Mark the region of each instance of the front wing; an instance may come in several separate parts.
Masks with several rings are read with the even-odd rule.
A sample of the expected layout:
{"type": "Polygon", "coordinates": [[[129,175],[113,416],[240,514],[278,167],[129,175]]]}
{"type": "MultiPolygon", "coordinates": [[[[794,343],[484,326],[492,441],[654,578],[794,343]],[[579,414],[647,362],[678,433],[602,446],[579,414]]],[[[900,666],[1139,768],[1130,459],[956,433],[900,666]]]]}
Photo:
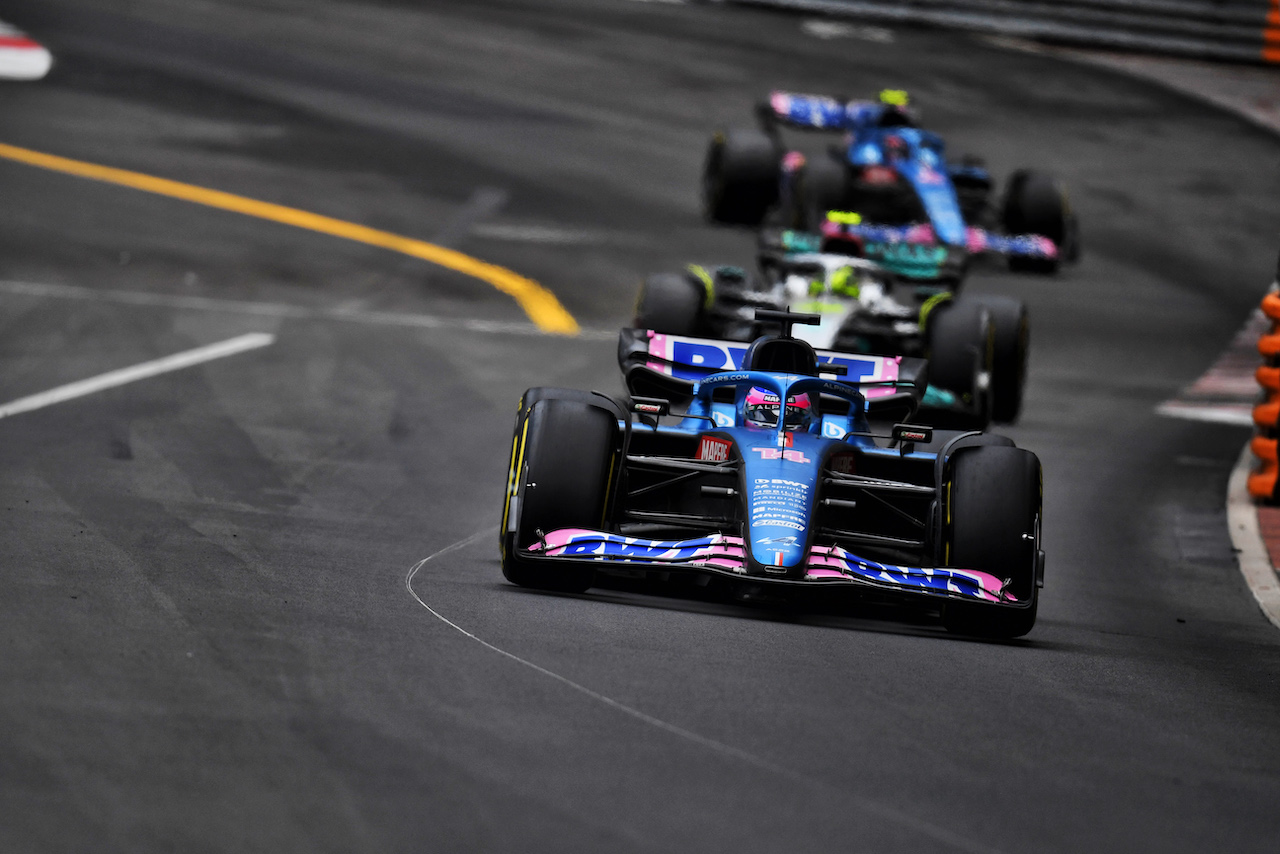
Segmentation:
{"type": "MultiPolygon", "coordinates": [[[[595,562],[629,568],[682,569],[740,578],[746,577],[746,562],[742,538],[717,533],[684,540],[650,540],[585,529],[559,529],[546,534],[541,540],[523,551],[524,557],[595,562]]],[[[886,564],[854,555],[839,547],[816,545],[810,549],[803,581],[751,575],[751,581],[805,586],[854,584],[902,593],[974,600],[1013,606],[1024,605],[1004,589],[1006,583],[988,573],[969,569],[914,567],[886,564]]]]}

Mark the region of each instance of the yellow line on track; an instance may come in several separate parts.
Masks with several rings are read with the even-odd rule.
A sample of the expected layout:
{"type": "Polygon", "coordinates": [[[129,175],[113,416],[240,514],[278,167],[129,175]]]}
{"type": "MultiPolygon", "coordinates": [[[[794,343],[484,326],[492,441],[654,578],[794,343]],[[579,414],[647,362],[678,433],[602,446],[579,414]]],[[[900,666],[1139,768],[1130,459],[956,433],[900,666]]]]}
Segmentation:
{"type": "Polygon", "coordinates": [[[545,332],[568,335],[578,334],[579,326],[553,293],[535,281],[507,269],[431,243],[297,209],[136,172],[94,164],[0,143],[0,158],[71,175],[114,184],[289,225],[358,242],[411,256],[483,281],[514,298],[533,322],[545,332]]]}

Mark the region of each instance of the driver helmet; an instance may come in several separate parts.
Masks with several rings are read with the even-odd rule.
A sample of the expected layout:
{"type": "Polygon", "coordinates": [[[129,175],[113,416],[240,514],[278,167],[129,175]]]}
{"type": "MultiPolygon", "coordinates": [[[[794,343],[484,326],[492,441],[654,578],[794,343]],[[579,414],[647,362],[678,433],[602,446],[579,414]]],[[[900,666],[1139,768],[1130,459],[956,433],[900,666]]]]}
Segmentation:
{"type": "Polygon", "coordinates": [[[910,149],[905,139],[895,134],[891,134],[886,136],[883,141],[883,147],[889,160],[907,160],[910,156],[910,149]]]}
{"type": "Polygon", "coordinates": [[[917,115],[915,110],[912,106],[909,93],[904,90],[896,89],[884,89],[879,94],[879,102],[882,108],[879,124],[882,127],[914,127],[917,123],[917,115]]]}
{"type": "MultiPolygon", "coordinates": [[[[779,395],[754,386],[748,393],[746,400],[746,416],[748,423],[756,426],[772,428],[778,426],[779,408],[779,395]]],[[[785,409],[784,422],[785,429],[792,430],[807,429],[812,419],[812,409],[810,399],[807,394],[788,396],[785,409]]]]}

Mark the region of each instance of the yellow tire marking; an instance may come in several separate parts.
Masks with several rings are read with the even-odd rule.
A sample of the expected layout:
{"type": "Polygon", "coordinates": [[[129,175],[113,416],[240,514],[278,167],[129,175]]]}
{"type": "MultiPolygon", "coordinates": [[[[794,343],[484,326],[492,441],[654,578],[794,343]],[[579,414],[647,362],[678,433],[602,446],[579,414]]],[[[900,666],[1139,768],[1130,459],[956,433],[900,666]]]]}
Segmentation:
{"type": "Polygon", "coordinates": [[[515,299],[531,320],[545,332],[575,336],[579,325],[552,293],[537,282],[507,269],[431,243],[297,209],[149,175],[85,162],[0,143],[0,157],[44,169],[122,186],[259,218],[350,240],[411,256],[483,281],[515,299]]]}

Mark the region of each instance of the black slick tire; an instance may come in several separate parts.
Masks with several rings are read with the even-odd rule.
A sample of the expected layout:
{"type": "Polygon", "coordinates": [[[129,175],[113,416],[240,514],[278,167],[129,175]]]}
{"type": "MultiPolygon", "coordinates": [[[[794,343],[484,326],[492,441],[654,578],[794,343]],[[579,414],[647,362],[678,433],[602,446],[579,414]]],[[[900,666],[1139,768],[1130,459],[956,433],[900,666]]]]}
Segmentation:
{"type": "Polygon", "coordinates": [[[972,413],[972,420],[960,426],[970,429],[984,429],[991,421],[991,390],[983,385],[983,377],[990,378],[994,354],[994,332],[989,310],[980,302],[967,298],[954,298],[935,307],[927,318],[925,332],[929,353],[929,383],[956,395],[972,413]]]}
{"type": "Polygon", "coordinates": [[[709,145],[703,171],[702,190],[704,216],[709,221],[736,225],[759,226],[771,206],[777,201],[781,174],[781,154],[773,138],[757,129],[733,129],[716,133],[709,145]]]}
{"type": "Polygon", "coordinates": [[[844,210],[846,200],[847,170],[840,164],[829,158],[819,157],[806,164],[800,174],[793,203],[795,207],[792,217],[792,224],[797,229],[812,232],[819,232],[829,210],[844,210]]]}
{"type": "Polygon", "coordinates": [[[954,568],[981,570],[1009,583],[1006,589],[1026,607],[1012,607],[973,601],[948,600],[943,611],[943,624],[948,631],[985,637],[1014,638],[1028,634],[1036,622],[1039,592],[1037,574],[1041,504],[1041,470],[1038,458],[1029,451],[1012,447],[982,446],[957,451],[951,469],[944,520],[944,538],[949,547],[943,561],[954,568]]]}
{"type": "Polygon", "coordinates": [[[615,461],[616,420],[606,410],[575,400],[545,398],[535,401],[518,422],[513,442],[510,468],[513,474],[504,508],[502,542],[502,571],[508,581],[521,586],[565,592],[582,592],[590,587],[594,579],[594,566],[523,557],[519,551],[539,541],[538,533],[577,527],[599,529],[603,522],[615,461]]]}
{"type": "Polygon", "coordinates": [[[1058,183],[1046,173],[1029,170],[1019,170],[1010,177],[1002,209],[1002,224],[1008,235],[1037,234],[1051,239],[1059,251],[1059,259],[1032,258],[1012,256],[1008,259],[1011,270],[1046,274],[1056,272],[1064,252],[1074,251],[1067,241],[1072,225],[1065,194],[1058,183]]]}
{"type": "Polygon", "coordinates": [[[1029,317],[1025,304],[1013,298],[985,295],[977,298],[989,311],[993,328],[993,357],[991,386],[993,422],[1012,423],[1016,421],[1021,409],[1026,379],[1030,339],[1029,317]]]}
{"type": "Polygon", "coordinates": [[[671,335],[694,336],[699,333],[708,292],[701,282],[695,281],[689,276],[678,274],[652,274],[642,282],[637,297],[633,326],[671,335]]]}

